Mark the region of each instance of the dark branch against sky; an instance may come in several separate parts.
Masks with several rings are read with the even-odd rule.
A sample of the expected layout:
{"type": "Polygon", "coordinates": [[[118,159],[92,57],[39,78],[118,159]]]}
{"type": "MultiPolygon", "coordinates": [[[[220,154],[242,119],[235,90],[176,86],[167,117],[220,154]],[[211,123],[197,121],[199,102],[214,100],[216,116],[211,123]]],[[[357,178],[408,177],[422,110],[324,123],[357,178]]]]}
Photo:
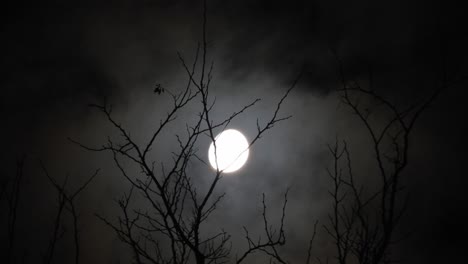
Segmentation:
{"type": "MultiPolygon", "coordinates": [[[[444,77],[457,81],[467,77],[467,33],[465,11],[454,3],[443,1],[208,1],[208,37],[209,59],[214,61],[213,92],[218,100],[215,120],[258,97],[265,99],[252,113],[254,119],[244,116],[232,125],[250,135],[254,134],[256,117],[267,118],[273,101],[281,96],[301,68],[305,70],[300,82],[281,110],[294,117],[277,127],[252,150],[252,156],[238,176],[226,177],[222,186],[228,195],[223,205],[227,211],[213,221],[235,231],[244,224],[256,227],[261,192],[267,193],[276,209],[280,208],[282,195],[287,187],[291,187],[288,220],[291,246],[287,254],[302,259],[316,219],[326,216],[328,209],[324,171],[328,161],[325,145],[337,135],[355,139],[350,147],[357,157],[361,170],[366,171],[367,150],[362,130],[355,125],[354,117],[338,102],[333,91],[340,86],[337,57],[343,64],[346,77],[369,85],[370,79],[375,89],[400,105],[419,100],[439,85],[444,77]]],[[[83,223],[91,232],[83,235],[85,260],[92,264],[118,260],[119,247],[112,233],[104,228],[92,215],[96,211],[113,214],[112,201],[123,188],[111,160],[84,152],[68,141],[70,137],[96,144],[105,141],[110,129],[99,115],[85,106],[90,103],[112,102],[115,114],[137,137],[144,138],[165,113],[169,102],[166,97],[152,94],[155,83],[175,91],[184,85],[184,72],[176,52],[191,58],[201,37],[202,5],[196,1],[119,0],[115,1],[71,1],[11,2],[1,9],[1,91],[2,139],[1,168],[2,178],[13,174],[16,156],[28,155],[23,201],[34,199],[34,204],[25,205],[21,224],[27,225],[36,218],[39,224],[46,224],[47,204],[53,204],[54,197],[42,193],[49,188],[36,160],[42,159],[54,175],[73,174],[70,180],[78,184],[98,167],[102,172],[83,197],[83,223]]],[[[462,244],[468,230],[464,222],[466,141],[464,133],[466,105],[466,82],[461,81],[444,91],[424,114],[414,133],[410,154],[413,159],[406,184],[411,196],[411,207],[402,229],[412,234],[398,250],[405,263],[448,263],[458,261],[464,254],[462,244]]],[[[163,141],[154,156],[163,155],[175,146],[163,141]]],[[[40,229],[26,235],[28,243],[41,243],[33,237],[43,233],[40,229]]],[[[185,128],[183,123],[171,128],[175,131],[185,128]]],[[[189,110],[181,119],[191,118],[189,110]]]]}

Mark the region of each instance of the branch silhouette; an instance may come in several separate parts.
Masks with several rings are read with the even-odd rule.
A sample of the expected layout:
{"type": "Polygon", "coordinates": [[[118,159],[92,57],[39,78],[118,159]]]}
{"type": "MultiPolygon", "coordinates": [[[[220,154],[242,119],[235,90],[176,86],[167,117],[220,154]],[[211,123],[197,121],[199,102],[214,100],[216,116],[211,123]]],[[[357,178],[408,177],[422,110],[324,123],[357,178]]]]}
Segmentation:
{"type": "MultiPolygon", "coordinates": [[[[108,138],[106,143],[96,147],[86,145],[75,139],[68,139],[87,151],[111,153],[115,164],[123,177],[130,185],[129,192],[117,200],[121,213],[116,222],[96,214],[101,221],[115,232],[120,240],[132,249],[133,259],[136,263],[186,263],[193,259],[197,264],[208,263],[220,263],[228,261],[231,254],[230,235],[221,228],[215,234],[205,234],[203,227],[212,214],[216,211],[225,194],[217,194],[216,189],[223,176],[223,170],[216,169],[202,188],[196,186],[200,183],[195,182],[188,167],[191,162],[196,161],[206,164],[197,154],[197,143],[201,136],[208,137],[214,145],[215,159],[217,163],[215,133],[222,131],[234,120],[257,104],[261,99],[255,99],[219,121],[212,120],[212,115],[216,101],[211,95],[212,76],[215,64],[208,61],[206,0],[204,2],[202,43],[197,45],[192,63],[189,63],[179,51],[178,57],[187,77],[187,85],[178,93],[174,92],[168,87],[164,87],[165,92],[157,96],[168,96],[173,103],[166,116],[143,144],[139,144],[131,135],[130,131],[112,115],[112,105],[101,105],[93,104],[89,106],[102,113],[107,121],[120,134],[118,139],[108,138]],[[172,153],[172,163],[161,163],[157,160],[150,160],[149,155],[164,131],[168,131],[168,124],[176,121],[177,114],[188,106],[198,103],[199,108],[194,122],[186,125],[185,137],[175,134],[179,148],[172,153]],[[143,199],[150,206],[145,208],[134,205],[135,199],[143,199]],[[130,170],[127,162],[137,166],[138,171],[130,170]]],[[[286,195],[281,220],[277,233],[270,229],[266,215],[266,204],[263,199],[264,234],[266,242],[259,244],[252,244],[253,240],[247,239],[249,250],[242,254],[238,264],[253,252],[261,252],[278,261],[284,263],[277,249],[285,244],[284,223],[287,196],[286,195]]],[[[270,119],[262,126],[257,119],[257,132],[249,144],[250,149],[264,134],[278,123],[290,118],[280,116],[281,107],[300,78],[300,73],[277,103],[270,119]]]]}

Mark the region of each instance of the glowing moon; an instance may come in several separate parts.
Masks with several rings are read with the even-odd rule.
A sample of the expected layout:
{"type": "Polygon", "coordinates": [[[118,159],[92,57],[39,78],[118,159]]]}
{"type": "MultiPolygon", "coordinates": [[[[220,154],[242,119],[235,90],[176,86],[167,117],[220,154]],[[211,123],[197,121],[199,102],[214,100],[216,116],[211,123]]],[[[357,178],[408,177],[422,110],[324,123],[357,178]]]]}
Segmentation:
{"type": "Polygon", "coordinates": [[[247,140],[244,135],[240,132],[234,129],[230,129],[222,132],[215,137],[216,147],[216,156],[215,153],[215,148],[213,142],[211,144],[208,151],[208,157],[211,165],[214,169],[219,168],[219,170],[227,173],[236,171],[242,167],[246,162],[248,158],[249,154],[249,145],[247,140]]]}

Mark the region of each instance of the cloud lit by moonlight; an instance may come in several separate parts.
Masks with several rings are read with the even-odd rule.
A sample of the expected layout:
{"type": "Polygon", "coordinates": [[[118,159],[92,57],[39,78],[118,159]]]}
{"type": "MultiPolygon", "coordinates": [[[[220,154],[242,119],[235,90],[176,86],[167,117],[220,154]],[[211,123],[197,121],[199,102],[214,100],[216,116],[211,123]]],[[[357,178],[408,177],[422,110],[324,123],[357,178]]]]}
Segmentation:
{"type": "Polygon", "coordinates": [[[233,129],[229,129],[222,132],[215,137],[216,147],[216,155],[215,152],[215,146],[212,141],[208,151],[208,156],[211,166],[215,169],[218,167],[220,171],[228,173],[236,171],[242,167],[246,162],[249,155],[248,142],[246,138],[242,133],[238,131],[233,129]]]}

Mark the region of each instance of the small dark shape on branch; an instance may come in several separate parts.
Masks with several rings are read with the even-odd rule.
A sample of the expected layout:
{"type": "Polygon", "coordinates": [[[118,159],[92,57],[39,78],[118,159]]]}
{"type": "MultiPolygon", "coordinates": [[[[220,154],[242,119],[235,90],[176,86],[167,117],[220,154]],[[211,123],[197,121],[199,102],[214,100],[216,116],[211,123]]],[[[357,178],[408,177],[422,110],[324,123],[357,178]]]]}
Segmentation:
{"type": "Polygon", "coordinates": [[[158,94],[159,96],[162,92],[163,94],[165,90],[161,85],[162,84],[156,84],[155,88],[153,92],[158,94]]]}

